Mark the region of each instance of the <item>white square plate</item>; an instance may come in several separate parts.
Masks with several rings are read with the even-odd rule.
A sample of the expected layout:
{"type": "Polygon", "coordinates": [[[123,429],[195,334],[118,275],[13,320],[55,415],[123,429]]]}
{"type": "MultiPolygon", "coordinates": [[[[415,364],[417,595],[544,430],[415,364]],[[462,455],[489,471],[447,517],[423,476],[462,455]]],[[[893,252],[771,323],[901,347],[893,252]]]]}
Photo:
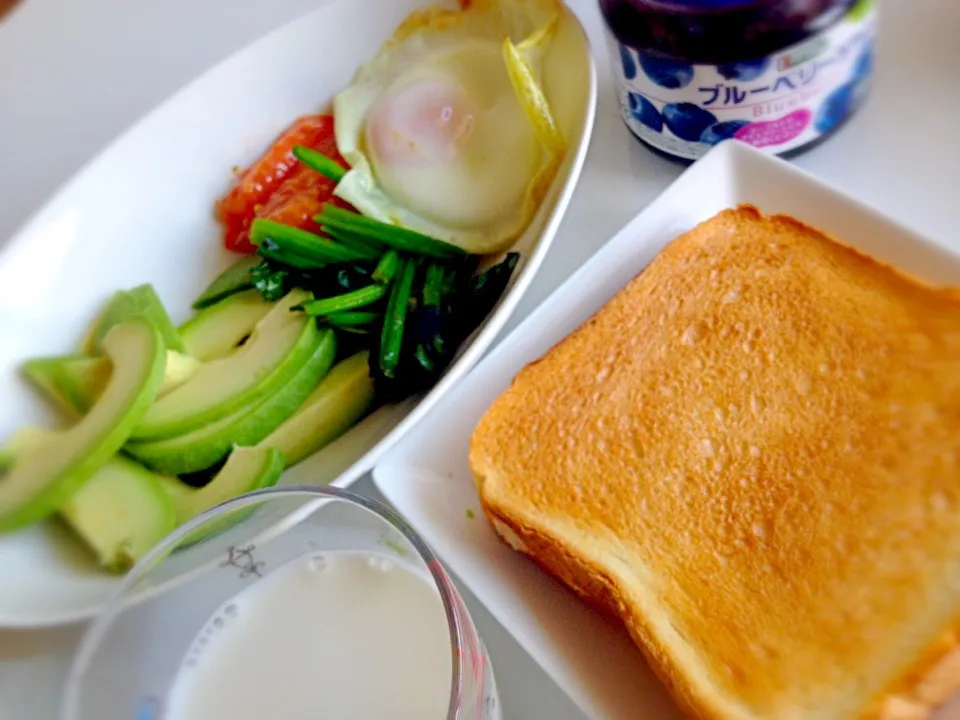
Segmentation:
{"type": "MultiPolygon", "coordinates": [[[[651,261],[672,239],[723,209],[749,202],[767,213],[789,213],[872,256],[931,283],[960,285],[960,259],[885,217],[780,160],[771,159],[741,144],[723,143],[683,174],[663,195],[626,226],[495,349],[374,469],[374,478],[381,491],[416,527],[450,567],[590,718],[608,720],[682,718],[622,628],[587,608],[574,594],[499,541],[481,513],[467,459],[470,434],[484,412],[524,365],[534,360],[584,322],[651,261]]],[[[941,715],[960,717],[960,711],[941,715]]]]}

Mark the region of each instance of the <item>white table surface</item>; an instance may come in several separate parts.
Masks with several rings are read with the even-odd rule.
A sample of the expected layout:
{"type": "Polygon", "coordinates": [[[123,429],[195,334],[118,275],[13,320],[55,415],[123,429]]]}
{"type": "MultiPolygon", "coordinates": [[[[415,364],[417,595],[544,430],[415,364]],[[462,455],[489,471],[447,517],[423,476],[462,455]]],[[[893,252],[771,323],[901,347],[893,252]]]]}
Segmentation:
{"type": "MultiPolygon", "coordinates": [[[[54,190],[125,128],[200,72],[268,31],[319,5],[323,0],[263,0],[238,3],[227,0],[163,0],[154,3],[123,0],[26,0],[0,24],[0,245],[54,190]]],[[[797,160],[798,164],[936,240],[960,250],[960,46],[960,3],[950,0],[883,0],[877,79],[868,106],[833,139],[797,160]]],[[[640,148],[622,127],[614,103],[596,0],[569,0],[588,28],[598,60],[601,86],[596,132],[581,184],[552,251],[510,326],[523,317],[620,227],[658,194],[683,169],[640,148]]],[[[0,632],[0,720],[42,720],[55,717],[62,681],[82,626],[39,632],[0,632]]],[[[581,713],[471,595],[465,598],[491,653],[501,692],[506,720],[584,720],[581,713]]],[[[363,494],[380,497],[368,477],[353,487],[363,494]]]]}

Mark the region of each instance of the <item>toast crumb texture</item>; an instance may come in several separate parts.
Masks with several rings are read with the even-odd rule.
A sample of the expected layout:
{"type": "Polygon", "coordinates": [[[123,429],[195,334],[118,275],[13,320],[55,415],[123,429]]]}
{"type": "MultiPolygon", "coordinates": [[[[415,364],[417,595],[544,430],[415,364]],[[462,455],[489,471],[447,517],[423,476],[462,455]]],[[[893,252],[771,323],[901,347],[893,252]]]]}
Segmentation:
{"type": "Polygon", "coordinates": [[[678,238],[593,318],[520,373],[487,412],[473,434],[469,456],[483,507],[498,534],[597,607],[620,618],[684,710],[698,718],[812,720],[860,718],[923,720],[960,685],[960,304],[954,291],[929,288],[787,216],[765,216],[748,205],[721,213],[678,238]]]}

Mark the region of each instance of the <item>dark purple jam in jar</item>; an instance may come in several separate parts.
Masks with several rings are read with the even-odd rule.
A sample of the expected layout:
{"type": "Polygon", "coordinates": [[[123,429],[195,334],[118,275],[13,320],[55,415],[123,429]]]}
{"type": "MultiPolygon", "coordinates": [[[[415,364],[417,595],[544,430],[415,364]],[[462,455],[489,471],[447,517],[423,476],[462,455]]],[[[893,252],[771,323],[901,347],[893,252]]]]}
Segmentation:
{"type": "Polygon", "coordinates": [[[793,155],[828,136],[856,111],[864,98],[873,69],[873,50],[876,31],[876,0],[598,0],[608,28],[613,55],[613,68],[623,120],[638,140],[681,161],[696,160],[721,141],[736,139],[773,154],[793,155]]]}

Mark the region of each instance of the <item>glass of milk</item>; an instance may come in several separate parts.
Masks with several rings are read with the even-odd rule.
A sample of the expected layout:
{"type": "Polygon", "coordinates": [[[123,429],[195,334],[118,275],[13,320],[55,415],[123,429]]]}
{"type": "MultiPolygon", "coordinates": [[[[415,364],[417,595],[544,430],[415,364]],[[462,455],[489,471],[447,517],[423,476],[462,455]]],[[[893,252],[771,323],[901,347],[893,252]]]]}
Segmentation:
{"type": "Polygon", "coordinates": [[[501,717],[490,661],[469,615],[450,578],[426,544],[395,512],[380,504],[342,490],[324,487],[284,487],[255,492],[225,503],[177,530],[138,564],[126,577],[119,592],[86,633],[70,673],[61,713],[62,720],[279,720],[309,718],[316,720],[497,720],[501,717]]]}

